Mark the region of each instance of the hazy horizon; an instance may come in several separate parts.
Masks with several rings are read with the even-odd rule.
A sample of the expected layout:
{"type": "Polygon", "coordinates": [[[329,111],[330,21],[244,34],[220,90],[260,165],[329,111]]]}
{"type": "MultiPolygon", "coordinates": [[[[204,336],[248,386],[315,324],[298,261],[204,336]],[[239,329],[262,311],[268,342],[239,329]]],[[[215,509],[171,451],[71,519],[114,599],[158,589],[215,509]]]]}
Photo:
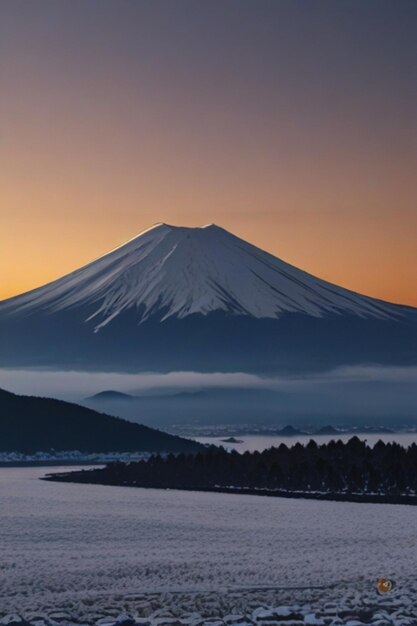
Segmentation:
{"type": "Polygon", "coordinates": [[[97,410],[114,413],[135,421],[165,427],[182,422],[212,425],[218,423],[269,424],[302,423],[306,424],[310,422],[339,424],[343,422],[401,425],[405,422],[417,423],[414,394],[417,383],[417,367],[386,367],[369,365],[340,367],[328,372],[298,376],[260,376],[241,372],[227,373],[172,372],[167,374],[155,373],[131,374],[71,371],[50,371],[30,369],[0,369],[0,388],[25,395],[49,396],[84,404],[88,397],[105,390],[112,390],[141,396],[141,403],[125,404],[116,400],[93,405],[97,410]],[[172,397],[182,392],[193,393],[190,398],[172,397]],[[168,395],[169,401],[163,399],[168,395]]]}

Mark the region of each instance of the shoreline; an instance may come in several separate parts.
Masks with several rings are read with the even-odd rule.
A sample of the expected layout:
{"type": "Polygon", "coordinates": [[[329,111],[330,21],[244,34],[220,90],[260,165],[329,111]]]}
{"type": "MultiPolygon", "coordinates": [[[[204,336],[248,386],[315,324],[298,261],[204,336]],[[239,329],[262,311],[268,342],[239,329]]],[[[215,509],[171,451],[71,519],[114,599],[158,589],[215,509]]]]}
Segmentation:
{"type": "Polygon", "coordinates": [[[184,487],[176,485],[171,487],[160,487],[156,485],[120,484],[102,481],[83,479],[70,478],[71,474],[75,474],[75,471],[70,473],[54,474],[48,474],[39,479],[51,482],[64,482],[69,483],[97,485],[116,487],[125,487],[147,489],[156,489],[164,491],[183,491],[209,493],[220,493],[238,495],[248,495],[274,497],[293,499],[302,499],[343,502],[362,503],[404,505],[417,506],[417,496],[405,495],[357,494],[307,492],[278,490],[273,490],[250,488],[216,487],[204,487],[200,488],[190,487],[184,487]]]}
{"type": "Polygon", "coordinates": [[[108,461],[99,461],[65,460],[41,460],[37,461],[34,460],[30,461],[0,461],[0,469],[7,468],[53,467],[80,466],[100,466],[105,465],[108,461]]]}

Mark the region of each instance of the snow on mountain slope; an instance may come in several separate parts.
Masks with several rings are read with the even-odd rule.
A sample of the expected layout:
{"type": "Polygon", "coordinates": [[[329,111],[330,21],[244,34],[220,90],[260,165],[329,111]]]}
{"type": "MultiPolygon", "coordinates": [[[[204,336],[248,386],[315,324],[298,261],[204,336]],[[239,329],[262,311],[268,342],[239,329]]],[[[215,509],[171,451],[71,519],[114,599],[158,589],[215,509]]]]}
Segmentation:
{"type": "Polygon", "coordinates": [[[85,321],[92,321],[97,332],[123,312],[136,309],[139,323],[155,315],[160,317],[161,321],[171,317],[182,318],[196,313],[204,315],[216,311],[259,318],[278,318],[286,312],[302,313],[315,317],[324,317],[330,314],[358,316],[364,318],[393,318],[401,312],[401,307],[354,293],[321,280],[282,261],[213,224],[197,228],[176,227],[165,224],[157,224],[128,242],[73,273],[42,287],[0,303],[0,312],[10,314],[17,312],[33,313],[37,312],[52,313],[73,308],[88,307],[94,311],[85,321]]]}

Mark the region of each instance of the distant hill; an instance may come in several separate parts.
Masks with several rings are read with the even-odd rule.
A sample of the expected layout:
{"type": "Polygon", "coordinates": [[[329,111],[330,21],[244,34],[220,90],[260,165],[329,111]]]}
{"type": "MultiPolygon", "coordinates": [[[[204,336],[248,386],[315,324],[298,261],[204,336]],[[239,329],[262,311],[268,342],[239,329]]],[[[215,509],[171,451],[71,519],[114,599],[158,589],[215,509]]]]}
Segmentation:
{"type": "Polygon", "coordinates": [[[202,445],[192,441],[122,419],[110,416],[79,405],[55,399],[16,395],[0,388],[0,452],[19,451],[27,454],[53,449],[58,451],[75,450],[86,453],[97,452],[134,452],[138,451],[159,452],[165,451],[174,452],[193,452],[205,449],[202,445]]]}
{"type": "Polygon", "coordinates": [[[281,430],[277,431],[277,435],[289,437],[292,436],[306,435],[307,433],[303,431],[293,427],[292,425],[288,425],[284,427],[281,430]]]}
{"type": "Polygon", "coordinates": [[[119,401],[132,401],[137,398],[133,395],[121,392],[114,390],[105,390],[100,392],[86,398],[85,401],[105,401],[110,400],[119,401]]]}
{"type": "Polygon", "coordinates": [[[316,435],[329,435],[340,434],[340,431],[330,425],[327,425],[322,427],[315,432],[316,435]]]}
{"type": "Polygon", "coordinates": [[[260,416],[262,423],[268,423],[276,432],[276,423],[287,423],[281,421],[288,418],[286,409],[291,401],[288,393],[267,389],[260,389],[240,386],[235,388],[215,387],[200,389],[179,390],[162,388],[147,393],[132,391],[134,395],[118,397],[118,390],[104,390],[93,396],[79,401],[90,408],[126,418],[132,421],[137,421],[139,415],[141,423],[154,427],[163,428],[173,424],[197,424],[203,426],[215,424],[249,424],[256,423],[256,416],[260,416]]]}

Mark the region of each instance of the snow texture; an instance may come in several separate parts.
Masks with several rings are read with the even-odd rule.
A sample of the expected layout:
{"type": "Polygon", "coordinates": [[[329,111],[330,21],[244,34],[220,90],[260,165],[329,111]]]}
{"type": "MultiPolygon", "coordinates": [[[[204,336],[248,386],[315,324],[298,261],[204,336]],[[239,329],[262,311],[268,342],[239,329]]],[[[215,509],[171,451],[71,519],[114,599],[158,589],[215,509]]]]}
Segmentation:
{"type": "Polygon", "coordinates": [[[259,626],[315,624],[362,624],[407,626],[417,623],[415,566],[417,554],[415,531],[415,507],[323,502],[256,497],[52,483],[37,480],[49,469],[41,468],[0,469],[2,556],[0,570],[0,615],[5,624],[18,626],[18,615],[36,626],[51,624],[125,624],[146,626],[230,626],[237,623],[259,626]],[[381,575],[395,581],[393,592],[379,596],[374,585],[381,575]]]}
{"type": "Polygon", "coordinates": [[[314,277],[242,240],[214,224],[198,228],[175,227],[165,224],[157,224],[123,245],[84,267],[52,283],[1,303],[1,311],[8,313],[18,312],[33,313],[41,311],[46,313],[86,307],[93,311],[85,321],[94,321],[96,331],[105,326],[124,311],[136,309],[139,323],[156,314],[162,320],[172,317],[183,318],[192,314],[206,315],[218,311],[257,318],[278,318],[287,311],[322,317],[331,314],[383,318],[397,317],[401,312],[399,307],[346,290],[314,277]]]}

